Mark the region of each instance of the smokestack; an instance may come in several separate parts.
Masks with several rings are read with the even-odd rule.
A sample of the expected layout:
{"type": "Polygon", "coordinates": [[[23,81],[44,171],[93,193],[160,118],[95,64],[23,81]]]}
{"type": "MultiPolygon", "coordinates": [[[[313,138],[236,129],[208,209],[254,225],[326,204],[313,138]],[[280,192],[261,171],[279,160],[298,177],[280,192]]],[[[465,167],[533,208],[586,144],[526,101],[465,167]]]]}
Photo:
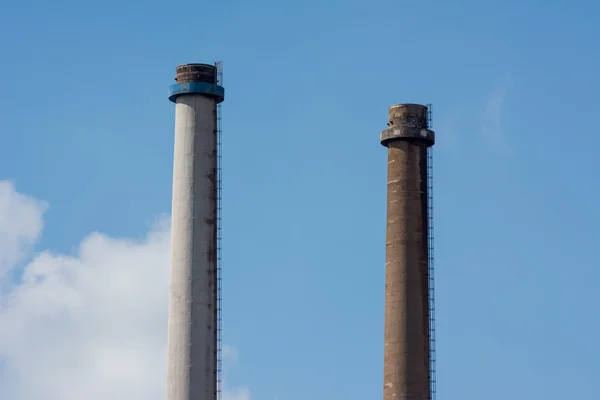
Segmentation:
{"type": "Polygon", "coordinates": [[[381,133],[381,144],[388,148],[387,220],[386,225],[386,276],[384,350],[384,400],[430,400],[434,394],[431,374],[430,320],[434,317],[430,312],[430,290],[431,286],[429,237],[430,223],[429,213],[428,148],[434,144],[434,132],[428,128],[429,116],[427,106],[415,104],[397,104],[389,107],[388,128],[381,133]]]}
{"type": "Polygon", "coordinates": [[[218,84],[218,71],[216,65],[200,64],[187,64],[176,67],[176,83],[170,87],[169,100],[175,103],[175,132],[171,235],[171,261],[168,329],[167,400],[217,399],[218,391],[219,311],[218,243],[218,217],[219,169],[217,149],[218,145],[218,104],[224,100],[224,89],[218,84]]]}

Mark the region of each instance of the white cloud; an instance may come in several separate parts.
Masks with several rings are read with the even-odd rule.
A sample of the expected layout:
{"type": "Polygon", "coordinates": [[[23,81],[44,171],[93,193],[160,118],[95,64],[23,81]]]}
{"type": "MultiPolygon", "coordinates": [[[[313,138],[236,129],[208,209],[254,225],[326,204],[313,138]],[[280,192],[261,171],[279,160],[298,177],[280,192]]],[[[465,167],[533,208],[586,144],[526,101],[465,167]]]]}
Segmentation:
{"type": "Polygon", "coordinates": [[[223,398],[225,400],[249,400],[250,398],[250,394],[248,389],[246,388],[239,388],[241,389],[237,389],[230,391],[225,390],[223,398]]]}
{"type": "MultiPolygon", "coordinates": [[[[0,399],[13,400],[107,400],[163,400],[165,393],[165,374],[169,248],[168,221],[162,218],[142,240],[118,239],[94,232],[81,241],[77,255],[72,256],[45,251],[34,255],[24,268],[22,279],[0,298],[0,399]]],[[[42,216],[46,208],[45,204],[16,192],[12,184],[0,180],[0,265],[6,271],[23,257],[39,236],[42,228],[42,216]]],[[[223,400],[250,400],[249,391],[245,388],[224,391],[223,400]]],[[[224,353],[229,358],[237,359],[236,348],[226,347],[224,353]]]]}
{"type": "Polygon", "coordinates": [[[14,189],[14,183],[6,181],[0,181],[0,279],[9,269],[9,268],[22,259],[26,253],[39,237],[42,229],[42,215],[46,208],[46,204],[31,197],[18,193],[14,189]]]}

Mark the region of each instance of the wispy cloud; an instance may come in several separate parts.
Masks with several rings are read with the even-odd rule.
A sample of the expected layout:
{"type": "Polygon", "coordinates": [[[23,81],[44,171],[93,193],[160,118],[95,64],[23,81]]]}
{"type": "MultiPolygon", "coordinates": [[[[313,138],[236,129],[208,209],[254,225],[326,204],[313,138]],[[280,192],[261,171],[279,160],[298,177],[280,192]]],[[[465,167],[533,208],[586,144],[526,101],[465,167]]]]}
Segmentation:
{"type": "Polygon", "coordinates": [[[506,100],[507,94],[510,84],[510,78],[506,77],[497,86],[490,95],[483,111],[481,129],[484,136],[491,146],[493,146],[494,151],[501,155],[508,155],[511,150],[510,145],[505,135],[502,124],[503,116],[503,108],[506,100]]]}
{"type": "Polygon", "coordinates": [[[452,149],[452,152],[460,152],[461,137],[456,130],[461,126],[461,122],[464,112],[461,108],[455,106],[450,111],[443,115],[441,117],[438,122],[434,122],[433,129],[436,133],[436,145],[438,146],[442,145],[452,149]]]}

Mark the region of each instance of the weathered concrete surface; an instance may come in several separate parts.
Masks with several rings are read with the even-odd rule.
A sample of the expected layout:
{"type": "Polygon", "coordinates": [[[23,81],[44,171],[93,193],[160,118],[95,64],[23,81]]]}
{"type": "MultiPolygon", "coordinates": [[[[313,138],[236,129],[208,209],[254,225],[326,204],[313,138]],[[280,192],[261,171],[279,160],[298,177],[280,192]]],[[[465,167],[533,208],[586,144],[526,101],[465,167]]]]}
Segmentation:
{"type": "Polygon", "coordinates": [[[435,141],[435,133],[428,129],[428,111],[425,106],[416,104],[396,104],[389,108],[388,128],[382,131],[380,137],[382,145],[386,146],[391,142],[398,140],[423,141],[429,146],[433,145],[435,141]]]}
{"type": "MultiPolygon", "coordinates": [[[[388,147],[388,176],[386,246],[386,278],[384,348],[384,400],[430,400],[429,353],[428,249],[427,208],[427,141],[411,139],[388,141],[384,144],[388,147]]],[[[418,105],[401,105],[389,107],[390,121],[397,126],[412,124],[416,128],[427,128],[426,107],[418,105]]]]}
{"type": "Polygon", "coordinates": [[[192,64],[187,64],[179,65],[176,69],[176,76],[175,80],[177,83],[192,82],[203,82],[215,84],[217,83],[217,70],[215,65],[194,63],[192,64]]]}
{"type": "Polygon", "coordinates": [[[167,400],[215,400],[217,395],[216,379],[217,367],[217,297],[216,174],[217,170],[216,99],[200,95],[183,95],[176,99],[175,144],[173,181],[170,292],[168,329],[167,400]]]}

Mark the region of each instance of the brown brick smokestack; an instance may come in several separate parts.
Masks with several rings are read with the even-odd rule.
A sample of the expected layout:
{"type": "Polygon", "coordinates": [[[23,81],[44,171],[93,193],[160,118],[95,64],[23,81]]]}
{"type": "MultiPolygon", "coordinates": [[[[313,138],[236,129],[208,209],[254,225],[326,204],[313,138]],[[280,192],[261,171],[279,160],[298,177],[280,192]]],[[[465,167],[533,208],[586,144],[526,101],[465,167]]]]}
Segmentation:
{"type": "Polygon", "coordinates": [[[386,274],[384,352],[384,400],[430,400],[430,395],[429,287],[428,236],[428,188],[427,147],[434,145],[434,132],[428,129],[428,110],[426,106],[415,104],[400,104],[389,107],[388,128],[381,133],[381,143],[388,148],[387,220],[386,227],[386,274]]]}

